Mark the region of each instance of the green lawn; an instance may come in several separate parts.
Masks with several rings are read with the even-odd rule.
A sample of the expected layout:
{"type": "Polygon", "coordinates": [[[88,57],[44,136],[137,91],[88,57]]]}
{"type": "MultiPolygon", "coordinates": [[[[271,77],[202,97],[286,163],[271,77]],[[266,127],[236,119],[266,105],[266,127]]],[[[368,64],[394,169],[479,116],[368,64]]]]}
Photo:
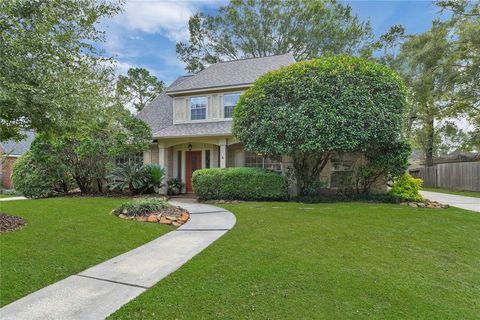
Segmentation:
{"type": "Polygon", "coordinates": [[[164,225],[132,222],[119,219],[108,214],[112,209],[127,200],[123,199],[99,198],[51,198],[53,199],[12,201],[0,202],[0,211],[23,217],[27,222],[27,226],[20,230],[0,235],[0,304],[4,305],[45,286],[79,272],[89,267],[137,247],[173,229],[164,225]]]}
{"type": "Polygon", "coordinates": [[[426,188],[422,187],[422,190],[427,191],[443,193],[455,195],[458,195],[471,197],[480,198],[480,192],[470,191],[454,191],[442,188],[426,188]]]}
{"type": "Polygon", "coordinates": [[[454,208],[446,209],[418,209],[397,205],[357,203],[338,204],[257,203],[241,203],[224,206],[236,214],[237,222],[235,228],[171,275],[112,315],[113,319],[363,319],[478,319],[480,312],[480,214],[454,208]]]}
{"type": "Polygon", "coordinates": [[[8,198],[15,197],[18,195],[12,195],[4,194],[0,194],[0,198],[8,198]]]}

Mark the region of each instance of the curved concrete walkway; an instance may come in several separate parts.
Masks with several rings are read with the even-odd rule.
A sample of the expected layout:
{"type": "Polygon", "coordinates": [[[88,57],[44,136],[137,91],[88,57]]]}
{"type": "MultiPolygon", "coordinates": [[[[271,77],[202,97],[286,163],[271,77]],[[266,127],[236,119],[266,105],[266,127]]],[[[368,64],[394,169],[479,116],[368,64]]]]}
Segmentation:
{"type": "Polygon", "coordinates": [[[426,191],[420,191],[423,197],[428,199],[432,201],[436,201],[441,203],[460,208],[473,211],[480,212],[480,198],[469,197],[465,196],[455,195],[443,193],[426,191]]]}
{"type": "Polygon", "coordinates": [[[172,202],[173,204],[181,206],[190,212],[190,220],[179,228],[135,249],[39,290],[20,299],[0,309],[0,319],[103,319],[142,293],[173,272],[224,234],[234,226],[236,221],[235,216],[229,211],[210,205],[191,203],[172,202]]]}
{"type": "Polygon", "coordinates": [[[0,202],[2,201],[6,201],[21,200],[27,200],[27,198],[22,196],[15,196],[11,197],[5,198],[0,198],[0,202]]]}

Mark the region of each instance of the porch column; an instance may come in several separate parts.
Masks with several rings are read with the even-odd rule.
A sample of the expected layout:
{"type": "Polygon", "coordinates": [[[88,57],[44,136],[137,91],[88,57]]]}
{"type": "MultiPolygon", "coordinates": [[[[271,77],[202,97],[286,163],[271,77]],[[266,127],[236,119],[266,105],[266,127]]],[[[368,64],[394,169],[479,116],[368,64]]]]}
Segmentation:
{"type": "Polygon", "coordinates": [[[163,143],[158,143],[159,161],[158,165],[165,169],[165,177],[163,182],[164,186],[162,188],[161,193],[166,195],[167,191],[167,187],[166,183],[168,179],[168,149],[166,148],[165,147],[163,143]]]}
{"type": "Polygon", "coordinates": [[[226,168],[227,152],[226,147],[226,139],[222,139],[224,140],[219,143],[220,149],[220,168],[226,168]]]}
{"type": "Polygon", "coordinates": [[[151,163],[151,150],[149,145],[149,149],[146,151],[144,151],[143,156],[143,162],[144,164],[148,164],[151,163]]]}
{"type": "Polygon", "coordinates": [[[161,167],[165,168],[166,160],[166,151],[163,143],[159,143],[158,145],[159,159],[159,163],[158,163],[161,167]]]}

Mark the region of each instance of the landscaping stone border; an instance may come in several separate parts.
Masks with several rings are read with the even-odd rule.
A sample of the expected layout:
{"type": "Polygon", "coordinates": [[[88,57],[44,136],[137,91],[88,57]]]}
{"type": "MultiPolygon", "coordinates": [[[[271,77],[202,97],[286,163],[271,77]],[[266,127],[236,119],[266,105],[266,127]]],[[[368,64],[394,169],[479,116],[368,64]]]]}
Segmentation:
{"type": "Polygon", "coordinates": [[[190,215],[188,211],[180,207],[176,207],[178,210],[179,214],[173,214],[171,213],[167,214],[159,212],[153,212],[147,216],[130,216],[123,214],[118,215],[119,218],[127,220],[135,220],[141,222],[158,223],[162,224],[171,225],[178,227],[186,223],[190,219],[190,215]]]}

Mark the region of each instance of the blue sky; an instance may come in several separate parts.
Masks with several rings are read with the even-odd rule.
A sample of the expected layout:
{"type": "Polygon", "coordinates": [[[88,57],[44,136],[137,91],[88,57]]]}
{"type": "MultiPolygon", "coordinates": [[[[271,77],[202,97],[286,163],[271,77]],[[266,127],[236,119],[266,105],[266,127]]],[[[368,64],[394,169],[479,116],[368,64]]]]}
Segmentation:
{"type": "MultiPolygon", "coordinates": [[[[188,39],[188,18],[199,10],[213,13],[226,2],[222,0],[177,1],[155,0],[127,0],[123,13],[105,23],[106,41],[103,46],[106,55],[115,57],[117,61],[117,72],[122,75],[131,67],[143,67],[148,69],[167,84],[171,83],[175,78],[185,73],[183,63],[177,59],[175,51],[175,42],[188,39]]],[[[429,29],[431,22],[438,15],[438,10],[431,1],[340,1],[344,3],[348,3],[356,14],[363,20],[370,19],[375,35],[379,36],[389,29],[393,24],[400,24],[404,25],[408,33],[418,33],[429,29]]]]}

